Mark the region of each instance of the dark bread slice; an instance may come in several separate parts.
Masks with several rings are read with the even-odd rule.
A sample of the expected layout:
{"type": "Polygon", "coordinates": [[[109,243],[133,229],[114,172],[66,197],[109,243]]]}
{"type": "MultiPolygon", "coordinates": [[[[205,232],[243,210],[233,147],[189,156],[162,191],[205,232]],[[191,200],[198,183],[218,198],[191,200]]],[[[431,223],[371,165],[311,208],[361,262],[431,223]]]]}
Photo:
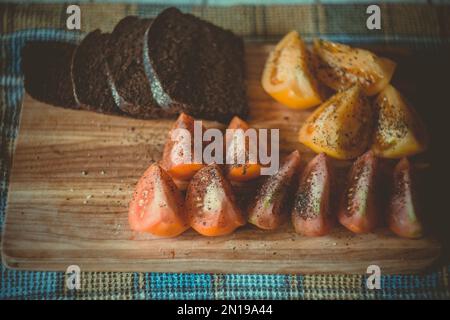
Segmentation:
{"type": "Polygon", "coordinates": [[[76,100],[71,75],[71,66],[74,52],[76,48],[75,44],[56,42],[44,42],[39,41],[35,42],[30,42],[26,43],[22,51],[22,68],[24,75],[24,83],[26,91],[34,98],[40,101],[54,105],[69,108],[78,109],[79,106],[76,100]]]}
{"type": "Polygon", "coordinates": [[[150,87],[149,79],[147,77],[144,70],[143,59],[144,35],[146,31],[152,23],[152,19],[140,19],[133,16],[123,18],[114,29],[111,35],[109,43],[110,50],[107,59],[113,81],[117,90],[118,95],[127,103],[120,108],[126,113],[134,117],[143,118],[156,118],[166,115],[163,113],[171,113],[161,109],[154,100],[150,87]]]}
{"type": "Polygon", "coordinates": [[[72,67],[72,76],[75,89],[75,95],[82,109],[90,110],[110,114],[118,114],[122,113],[118,107],[119,102],[115,100],[114,90],[107,63],[104,56],[108,49],[109,34],[103,34],[98,29],[91,32],[85,37],[77,48],[74,57],[72,67]]]}
{"type": "Polygon", "coordinates": [[[228,122],[235,114],[245,118],[247,111],[247,103],[244,76],[244,54],[242,40],[231,33],[204,21],[192,15],[181,13],[178,9],[170,8],[162,12],[153,22],[147,33],[144,61],[148,61],[146,68],[154,98],[161,107],[179,112],[183,111],[195,117],[228,122]]]}
{"type": "Polygon", "coordinates": [[[199,80],[200,74],[195,61],[199,58],[197,55],[198,47],[201,39],[200,34],[200,26],[190,21],[178,9],[172,8],[168,8],[157,16],[146,33],[145,38],[144,62],[147,75],[150,80],[151,88],[154,98],[160,107],[164,109],[175,109],[179,111],[187,111],[192,106],[199,105],[200,99],[198,92],[194,91],[194,82],[199,80]]]}
{"type": "Polygon", "coordinates": [[[202,105],[207,113],[211,106],[214,106],[214,112],[219,119],[223,119],[227,122],[236,115],[242,118],[246,118],[248,111],[248,107],[245,77],[246,77],[244,57],[244,45],[242,39],[238,37],[231,32],[218,27],[210,23],[195,17],[198,22],[202,24],[202,34],[205,39],[205,44],[211,44],[208,46],[202,46],[199,53],[204,64],[202,68],[202,76],[203,100],[202,105]]]}

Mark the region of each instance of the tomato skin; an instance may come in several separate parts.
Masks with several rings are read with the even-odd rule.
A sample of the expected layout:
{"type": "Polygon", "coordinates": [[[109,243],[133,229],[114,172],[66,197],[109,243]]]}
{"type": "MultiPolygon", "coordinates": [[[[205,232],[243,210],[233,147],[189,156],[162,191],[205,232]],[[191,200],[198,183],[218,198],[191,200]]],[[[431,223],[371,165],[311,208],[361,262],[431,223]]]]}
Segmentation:
{"type": "Polygon", "coordinates": [[[168,174],[157,164],[152,164],[145,172],[138,182],[132,199],[129,205],[128,221],[131,229],[140,232],[147,232],[160,237],[174,237],[182,233],[189,228],[188,221],[183,208],[183,197],[168,174]]]}
{"type": "Polygon", "coordinates": [[[209,236],[219,236],[232,233],[237,228],[245,224],[241,211],[237,204],[230,184],[225,178],[220,167],[215,164],[211,164],[199,170],[194,176],[188,186],[185,205],[191,227],[202,235],[209,236]]]}
{"type": "Polygon", "coordinates": [[[331,179],[332,171],[327,157],[323,152],[311,160],[306,167],[301,175],[299,185],[294,202],[294,207],[292,213],[292,222],[296,232],[306,236],[322,236],[329,233],[333,224],[333,219],[331,215],[329,202],[330,200],[331,179]]]}
{"type": "MultiPolygon", "coordinates": [[[[261,167],[259,163],[249,163],[251,150],[249,146],[249,140],[247,137],[245,140],[245,145],[236,145],[236,154],[245,154],[246,164],[234,164],[226,166],[227,178],[233,181],[238,182],[244,182],[255,179],[260,176],[261,171],[261,167]]],[[[230,123],[227,129],[226,136],[226,145],[230,144],[229,149],[231,151],[233,138],[236,132],[235,130],[243,130],[245,135],[246,130],[250,129],[249,125],[243,120],[236,116],[235,116],[230,123]]],[[[258,156],[256,153],[255,157],[256,161],[258,156]]]]}
{"type": "Polygon", "coordinates": [[[191,163],[187,164],[179,163],[181,164],[173,165],[169,171],[171,176],[175,179],[182,181],[187,181],[192,178],[193,175],[205,165],[198,163],[191,163]]]}
{"type": "Polygon", "coordinates": [[[339,222],[348,229],[355,233],[369,233],[377,226],[378,220],[378,212],[376,204],[377,200],[376,194],[378,174],[378,160],[374,155],[372,151],[368,151],[357,159],[354,163],[350,171],[348,178],[347,185],[342,198],[340,208],[338,215],[339,222]]]}
{"type": "Polygon", "coordinates": [[[233,165],[228,168],[228,173],[227,177],[231,180],[237,182],[244,182],[252,180],[260,176],[261,172],[261,168],[259,164],[245,164],[243,165],[233,165]]]}
{"type": "Polygon", "coordinates": [[[249,212],[248,221],[251,223],[262,229],[269,230],[273,230],[280,226],[285,220],[287,218],[283,211],[287,209],[285,204],[289,197],[289,190],[292,186],[293,181],[300,168],[300,153],[296,150],[287,157],[277,173],[268,177],[261,187],[258,190],[256,196],[249,206],[248,214],[249,212]]]}
{"type": "MultiPolygon", "coordinates": [[[[172,178],[183,181],[188,180],[201,168],[203,167],[203,163],[194,163],[194,123],[195,119],[185,113],[181,113],[169,133],[168,138],[164,147],[161,165],[172,178]],[[176,141],[172,140],[172,133],[177,129],[185,129],[189,132],[191,137],[189,141],[184,140],[180,141],[181,139],[176,141]],[[189,150],[191,151],[191,155],[189,163],[186,162],[184,158],[184,154],[182,150],[189,150]]],[[[202,126],[202,135],[204,130],[202,126]]]]}
{"type": "Polygon", "coordinates": [[[420,209],[416,193],[414,174],[412,166],[407,158],[404,158],[399,161],[394,170],[393,185],[393,190],[388,207],[388,224],[390,229],[396,234],[401,237],[415,239],[419,238],[423,236],[424,230],[420,219],[421,215],[420,209]]]}

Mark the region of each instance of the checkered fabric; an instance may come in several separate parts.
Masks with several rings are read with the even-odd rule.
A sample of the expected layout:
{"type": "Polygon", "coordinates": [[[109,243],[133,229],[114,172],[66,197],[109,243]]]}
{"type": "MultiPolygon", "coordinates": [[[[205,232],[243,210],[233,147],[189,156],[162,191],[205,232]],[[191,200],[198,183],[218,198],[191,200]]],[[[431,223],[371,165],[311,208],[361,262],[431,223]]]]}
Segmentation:
{"type": "MultiPolygon", "coordinates": [[[[66,289],[64,273],[20,271],[7,269],[2,265],[0,272],[0,299],[7,299],[449,299],[449,266],[442,266],[430,273],[419,275],[383,275],[381,279],[381,290],[367,290],[365,275],[320,275],[200,274],[87,272],[81,274],[81,290],[73,291],[66,289]]],[[[405,46],[435,49],[450,43],[450,6],[426,4],[382,4],[382,31],[368,31],[365,26],[367,5],[338,5],[328,4],[282,5],[209,6],[207,1],[202,1],[203,5],[187,5],[179,6],[181,10],[192,13],[233,31],[248,40],[267,41],[278,39],[291,29],[297,29],[307,39],[318,36],[340,41],[354,43],[400,44],[405,46]]],[[[160,5],[128,4],[100,4],[88,3],[81,4],[82,16],[82,33],[65,31],[66,4],[34,4],[28,5],[0,4],[0,114],[1,118],[0,207],[0,229],[3,224],[8,188],[9,171],[13,153],[24,89],[20,63],[20,50],[26,40],[45,40],[78,41],[82,34],[97,28],[109,32],[121,17],[128,15],[154,16],[166,6],[160,5]]]]}

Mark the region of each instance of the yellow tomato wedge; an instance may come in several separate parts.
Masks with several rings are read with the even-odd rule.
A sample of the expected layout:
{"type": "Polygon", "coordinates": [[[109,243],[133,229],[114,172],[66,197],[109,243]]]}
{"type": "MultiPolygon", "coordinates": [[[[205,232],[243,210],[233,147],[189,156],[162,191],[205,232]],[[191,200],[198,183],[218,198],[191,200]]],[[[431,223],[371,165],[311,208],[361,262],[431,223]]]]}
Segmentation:
{"type": "Polygon", "coordinates": [[[422,152],[427,148],[428,136],[424,125],[415,111],[407,102],[401,94],[393,86],[389,85],[382,91],[381,91],[375,102],[375,106],[378,113],[378,119],[376,123],[372,149],[377,156],[387,158],[398,158],[407,157],[422,152]]]}
{"type": "Polygon", "coordinates": [[[299,141],[310,148],[317,153],[323,152],[332,157],[339,159],[352,159],[357,157],[367,150],[371,141],[374,116],[372,108],[358,85],[347,90],[337,93],[325,102],[310,115],[300,130],[299,135],[299,141]]]}
{"type": "Polygon", "coordinates": [[[281,40],[270,54],[264,69],[262,79],[262,86],[266,92],[279,102],[289,107],[301,109],[313,107],[321,103],[321,98],[316,81],[307,64],[308,58],[308,52],[302,39],[296,31],[291,31],[281,40]]]}
{"type": "Polygon", "coordinates": [[[334,90],[339,91],[346,89],[356,84],[360,85],[366,95],[374,95],[381,91],[385,86],[389,84],[396,67],[396,63],[388,59],[380,57],[367,50],[351,47],[347,45],[332,42],[319,39],[315,39],[313,46],[315,56],[317,60],[316,73],[318,79],[326,85],[334,90]]]}

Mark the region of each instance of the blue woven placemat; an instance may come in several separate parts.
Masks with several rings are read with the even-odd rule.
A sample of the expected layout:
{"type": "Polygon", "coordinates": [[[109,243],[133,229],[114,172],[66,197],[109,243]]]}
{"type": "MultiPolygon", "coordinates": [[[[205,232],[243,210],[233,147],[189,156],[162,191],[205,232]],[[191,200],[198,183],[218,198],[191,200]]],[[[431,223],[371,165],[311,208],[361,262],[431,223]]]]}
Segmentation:
{"type": "MultiPolygon", "coordinates": [[[[81,272],[81,290],[76,291],[68,290],[65,285],[65,274],[61,272],[41,272],[21,271],[6,269],[2,263],[0,275],[0,299],[416,299],[449,298],[449,266],[444,266],[430,273],[422,275],[381,275],[381,290],[367,290],[365,275],[308,275],[206,274],[81,272]]],[[[449,43],[450,33],[443,21],[444,30],[426,26],[418,28],[408,16],[403,24],[397,21],[399,33],[395,33],[391,22],[383,32],[368,34],[366,30],[344,21],[345,14],[351,15],[353,11],[360,13],[362,6],[343,6],[333,7],[312,5],[306,6],[276,7],[248,6],[239,8],[183,7],[184,11],[190,11],[230,28],[249,39],[261,40],[278,38],[289,29],[297,28],[309,37],[317,35],[348,42],[400,43],[417,47],[438,47],[449,43]],[[279,19],[296,21],[297,24],[281,27],[265,20],[272,16],[279,19]],[[252,12],[240,26],[234,28],[236,12],[245,15],[252,12]],[[246,20],[251,20],[247,27],[246,20]]],[[[81,34],[57,29],[62,22],[59,17],[51,21],[52,12],[62,13],[63,5],[39,6],[35,7],[0,5],[0,15],[5,23],[1,26],[0,45],[0,112],[2,119],[0,130],[1,137],[0,188],[0,227],[3,227],[8,187],[9,171],[17,132],[22,98],[24,90],[20,62],[20,49],[26,41],[35,40],[77,41],[81,34]]],[[[114,13],[114,23],[127,14],[153,15],[164,7],[143,5],[119,7],[96,5],[90,7],[92,22],[87,31],[95,27],[96,12],[114,13]]],[[[441,8],[409,6],[405,7],[388,7],[392,10],[408,10],[413,17],[432,16],[442,18],[442,11],[447,12],[446,21],[450,20],[450,10],[441,8]]]]}

